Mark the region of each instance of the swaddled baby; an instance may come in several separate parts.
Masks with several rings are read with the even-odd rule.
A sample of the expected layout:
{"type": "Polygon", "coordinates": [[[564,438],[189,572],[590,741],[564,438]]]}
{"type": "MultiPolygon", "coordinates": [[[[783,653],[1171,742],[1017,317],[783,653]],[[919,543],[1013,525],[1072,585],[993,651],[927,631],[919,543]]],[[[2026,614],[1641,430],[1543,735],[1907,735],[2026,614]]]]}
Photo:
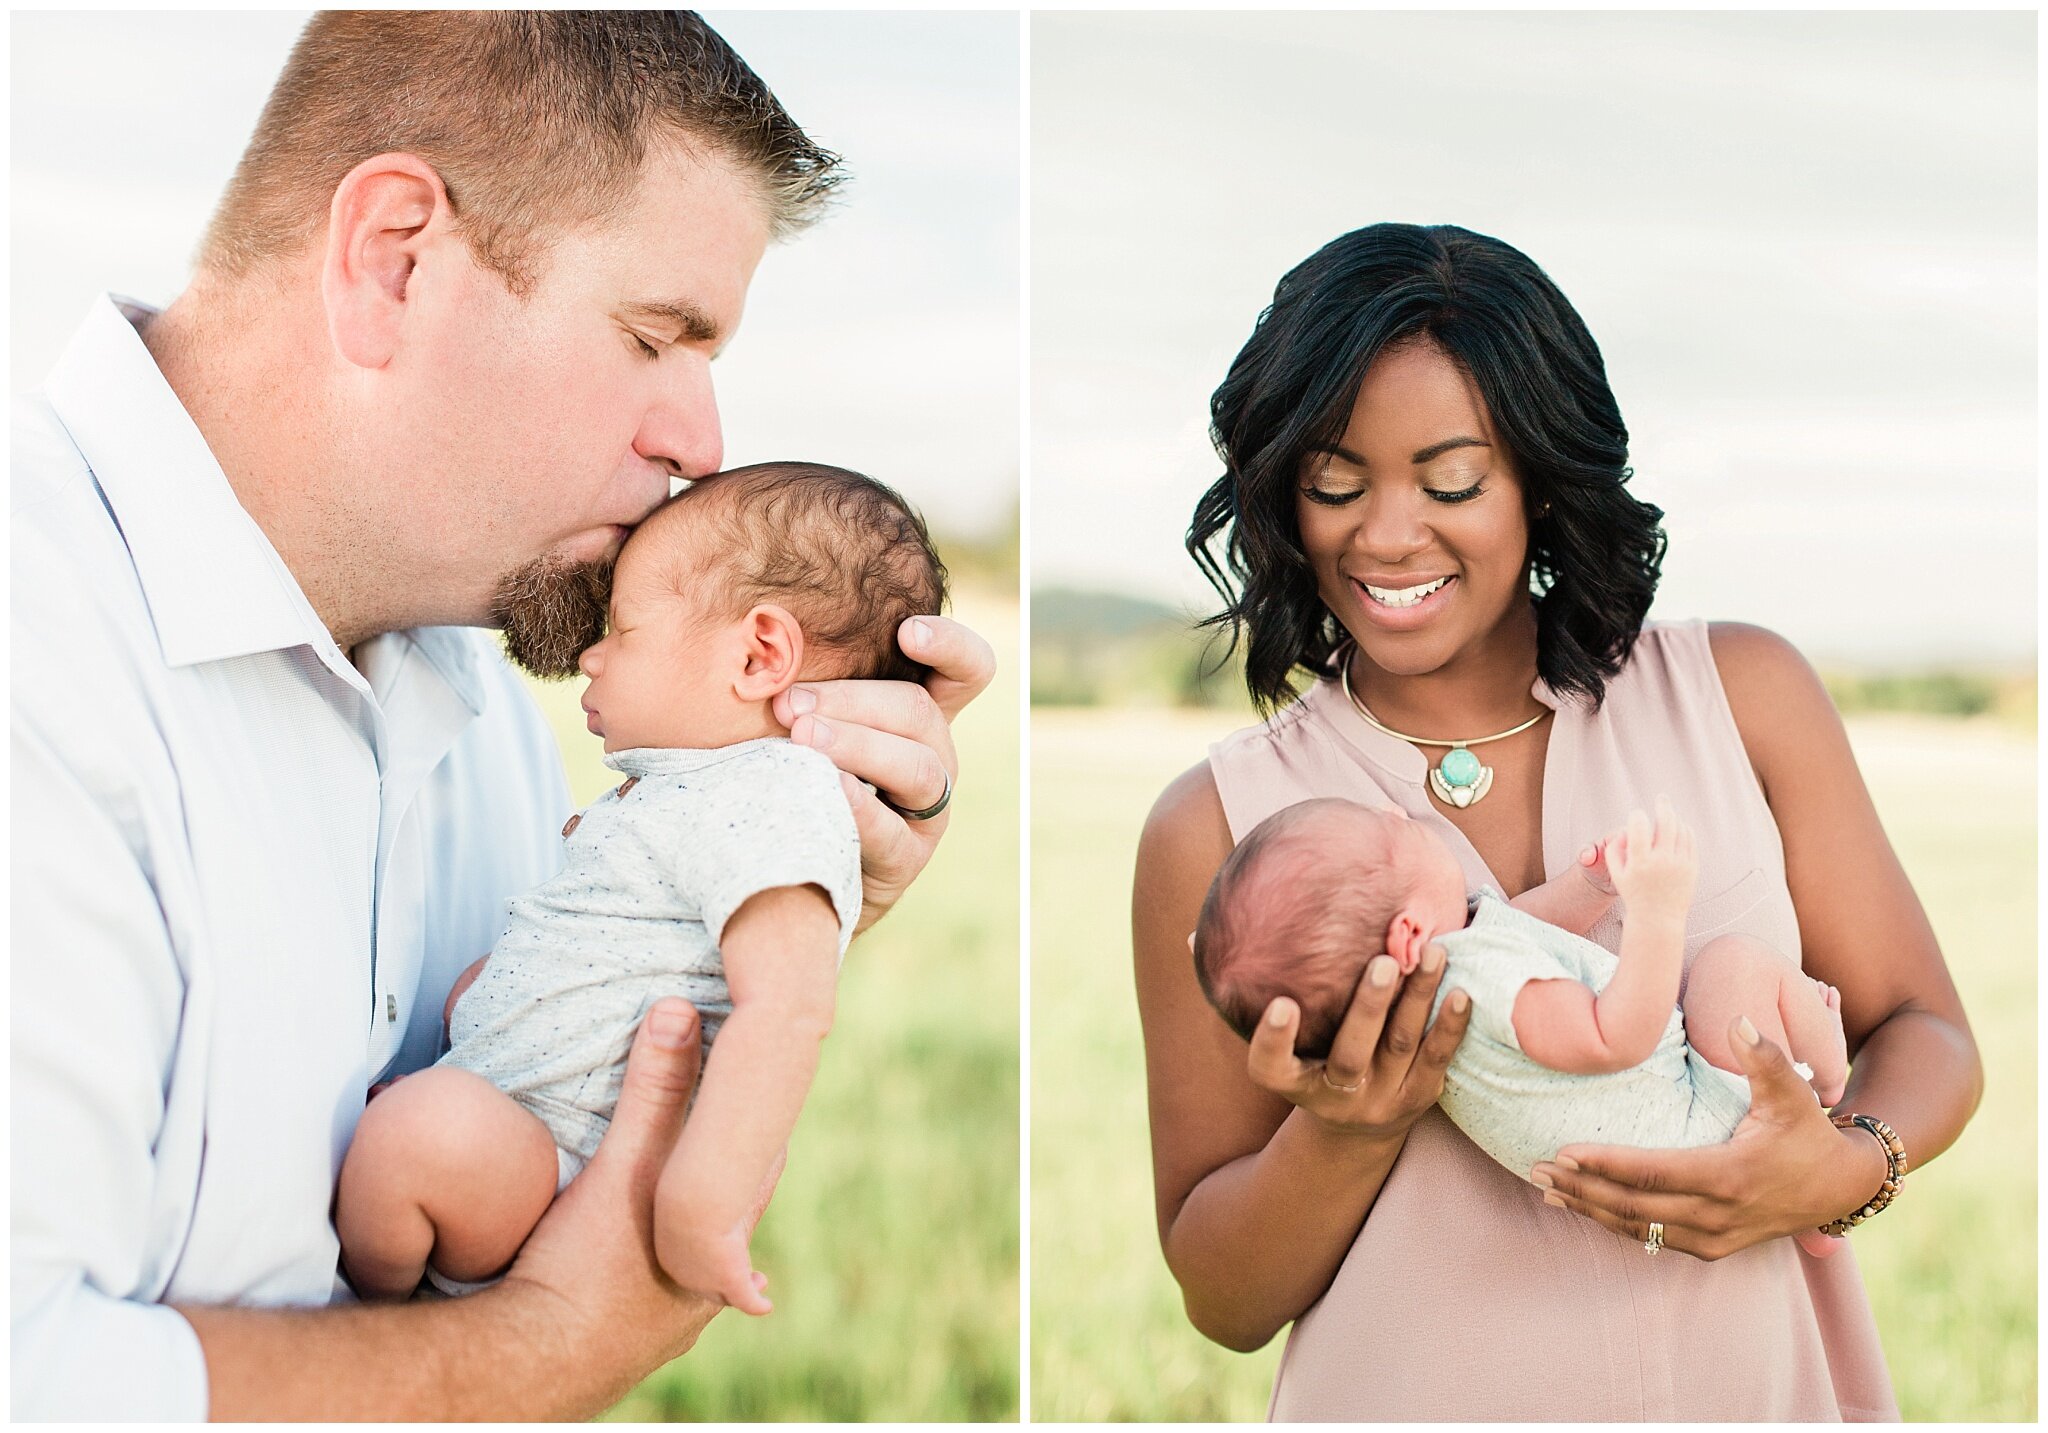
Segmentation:
{"type": "MultiPolygon", "coordinates": [[[[1432,940],[1446,953],[1435,1006],[1457,987],[1472,998],[1470,1025],[1446,1072],[1440,1105],[1478,1147],[1520,1176],[1567,1144],[1584,1142],[1666,1149],[1727,1140],[1749,1107],[1749,1092],[1726,1033],[1738,1014],[1788,1051],[1825,1105],[1840,1100],[1848,1070],[1838,994],[1759,941],[1734,934],[1709,941],[1684,970],[1685,923],[1698,868],[1691,833],[1662,800],[1654,817],[1636,811],[1622,830],[1583,853],[1572,869],[1508,902],[1486,891],[1468,904],[1458,859],[1436,835],[1401,811],[1328,798],[1300,803],[1264,820],[1235,848],[1210,887],[1194,941],[1198,977],[1213,1006],[1247,1040],[1274,997],[1290,996],[1301,1009],[1297,1054],[1324,1057],[1368,962],[1384,951],[1409,973],[1432,940]],[[1618,957],[1583,937],[1619,895],[1626,911],[1618,957]]],[[[1832,1243],[1816,1233],[1798,1236],[1809,1252],[1825,1252],[1832,1243]]]]}
{"type": "Polygon", "coordinates": [[[659,997],[681,994],[699,1009],[708,1057],[696,1103],[655,1190],[655,1247],[664,1270],[681,1285],[759,1315],[771,1308],[749,1260],[745,1222],[796,1121],[833,1016],[837,968],[860,913],[860,845],[839,771],[823,753],[788,742],[769,704],[797,681],[924,675],[897,647],[902,622],[941,609],[946,576],[921,522],[889,488],[839,468],[778,462],[737,470],[693,485],[641,523],[614,568],[608,635],[582,655],[587,721],[625,782],[570,820],[561,874],[512,903],[506,928],[477,978],[450,1003],[451,1049],[438,1065],[391,1087],[367,1106],[341,1172],[335,1216],[347,1274],[364,1297],[406,1297],[425,1275],[452,1293],[505,1268],[556,1195],[595,1153],[621,1091],[626,1056],[643,1013],[659,997]]]}

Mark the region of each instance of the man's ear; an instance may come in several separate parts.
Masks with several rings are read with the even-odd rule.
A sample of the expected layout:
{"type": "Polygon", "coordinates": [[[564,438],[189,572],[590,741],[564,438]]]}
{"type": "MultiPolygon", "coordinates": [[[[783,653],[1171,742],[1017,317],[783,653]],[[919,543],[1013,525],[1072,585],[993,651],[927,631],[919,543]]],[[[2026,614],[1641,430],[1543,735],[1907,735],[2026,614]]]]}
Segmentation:
{"type": "Polygon", "coordinates": [[[803,664],[805,639],[800,625],[786,609],[774,604],[760,604],[749,610],[741,620],[744,666],[733,690],[744,701],[767,701],[794,685],[803,664]]]}
{"type": "Polygon", "coordinates": [[[333,195],[323,257],[321,287],[331,336],[338,352],[350,363],[369,370],[384,367],[396,350],[409,286],[427,232],[446,227],[453,217],[440,175],[420,156],[389,152],[364,161],[343,178],[333,195]]]}

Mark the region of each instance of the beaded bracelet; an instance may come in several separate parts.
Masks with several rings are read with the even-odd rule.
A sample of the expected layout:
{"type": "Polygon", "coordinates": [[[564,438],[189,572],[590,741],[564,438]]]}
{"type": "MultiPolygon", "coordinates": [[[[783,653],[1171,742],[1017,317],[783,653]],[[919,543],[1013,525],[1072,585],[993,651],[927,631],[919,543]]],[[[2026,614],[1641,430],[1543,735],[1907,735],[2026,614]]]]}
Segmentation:
{"type": "Polygon", "coordinates": [[[1888,1163],[1887,1175],[1882,1186],[1869,1202],[1853,1213],[1821,1226],[1819,1232],[1838,1237],[1887,1207],[1900,1188],[1907,1170],[1907,1162],[1902,1143],[1893,1129],[1880,1119],[1860,1114],[1831,1114],[1831,1122],[1838,1128],[1861,1127],[1877,1138],[1885,1150],[1888,1163]]]}

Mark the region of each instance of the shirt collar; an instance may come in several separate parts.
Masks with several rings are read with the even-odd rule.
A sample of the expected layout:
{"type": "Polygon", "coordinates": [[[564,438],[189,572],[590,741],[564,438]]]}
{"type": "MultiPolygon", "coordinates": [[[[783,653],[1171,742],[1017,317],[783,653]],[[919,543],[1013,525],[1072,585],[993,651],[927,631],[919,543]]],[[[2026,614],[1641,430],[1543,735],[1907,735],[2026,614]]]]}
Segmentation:
{"type": "Polygon", "coordinates": [[[481,715],[487,702],[474,630],[457,627],[423,627],[388,633],[369,639],[355,649],[353,665],[359,670],[380,706],[388,704],[408,652],[417,653],[439,676],[473,715],[481,715]]]}
{"type": "Polygon", "coordinates": [[[604,765],[632,777],[685,774],[727,761],[757,748],[792,745],[788,737],[764,737],[745,740],[716,748],[676,748],[638,747],[605,753],[601,759],[604,765]]]}
{"type": "Polygon", "coordinates": [[[332,650],[332,639],[270,541],[240,502],[198,428],[158,369],[133,322],[154,310],[102,294],[49,376],[44,392],[103,491],[133,559],[167,665],[176,667],[304,645],[332,650]]]}

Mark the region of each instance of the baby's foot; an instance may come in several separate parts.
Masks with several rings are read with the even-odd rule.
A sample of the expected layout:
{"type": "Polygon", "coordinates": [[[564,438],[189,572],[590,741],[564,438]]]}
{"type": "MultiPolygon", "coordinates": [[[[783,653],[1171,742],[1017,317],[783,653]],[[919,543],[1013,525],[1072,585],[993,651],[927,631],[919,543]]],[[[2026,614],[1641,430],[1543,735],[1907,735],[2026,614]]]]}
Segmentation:
{"type": "Polygon", "coordinates": [[[1817,1228],[1796,1233],[1793,1237],[1800,1248],[1809,1255],[1816,1258],[1826,1258],[1835,1253],[1844,1241],[1841,1237],[1823,1234],[1817,1228]]]}
{"type": "Polygon", "coordinates": [[[1840,994],[1835,987],[1816,979],[1813,983],[1821,997],[1830,1017],[1826,1049],[1816,1052],[1814,1085],[1820,1104],[1830,1109],[1841,1100],[1845,1089],[1848,1066],[1845,1035],[1842,1024],[1840,994]]]}

